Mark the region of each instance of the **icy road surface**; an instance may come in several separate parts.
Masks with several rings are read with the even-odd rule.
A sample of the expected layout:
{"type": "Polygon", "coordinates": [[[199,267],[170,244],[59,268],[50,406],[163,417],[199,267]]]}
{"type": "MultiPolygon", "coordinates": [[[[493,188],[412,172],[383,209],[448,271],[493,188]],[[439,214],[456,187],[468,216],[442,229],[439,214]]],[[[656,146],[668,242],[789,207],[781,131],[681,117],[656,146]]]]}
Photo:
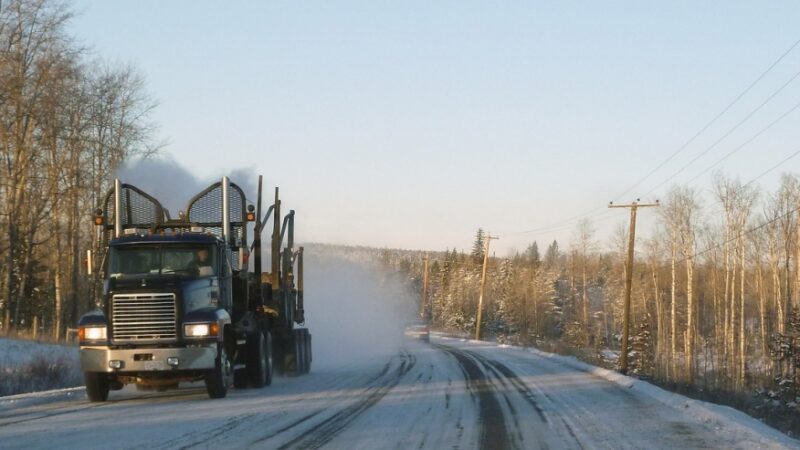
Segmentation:
{"type": "Polygon", "coordinates": [[[743,448],[800,448],[800,443],[733,410],[680,397],[619,375],[591,373],[591,368],[561,357],[514,348],[437,337],[429,344],[409,341],[395,352],[338,366],[334,364],[314,369],[311,374],[297,378],[277,377],[272,386],[262,389],[231,390],[224,400],[209,400],[201,384],[163,393],[140,392],[130,387],[112,392],[108,403],[89,403],[81,393],[16,396],[13,401],[0,398],[0,447],[5,448],[257,448],[280,449],[502,449],[743,448]]]}

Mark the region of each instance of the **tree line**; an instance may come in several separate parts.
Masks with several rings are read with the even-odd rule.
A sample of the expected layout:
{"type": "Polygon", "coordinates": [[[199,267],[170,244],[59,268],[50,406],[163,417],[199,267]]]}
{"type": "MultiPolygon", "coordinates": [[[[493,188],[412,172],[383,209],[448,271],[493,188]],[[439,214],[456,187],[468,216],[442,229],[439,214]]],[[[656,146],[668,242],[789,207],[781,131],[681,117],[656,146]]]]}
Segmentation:
{"type": "Polygon", "coordinates": [[[96,245],[91,216],[102,195],[109,189],[115,171],[127,158],[147,156],[158,149],[153,140],[154,127],[149,117],[155,103],[146,94],[144,83],[133,67],[110,64],[98,58],[69,35],[68,27],[73,14],[68,4],[55,0],[5,0],[0,5],[0,168],[0,227],[2,234],[0,241],[0,324],[5,332],[29,330],[34,320],[55,337],[63,338],[66,324],[73,324],[81,313],[93,306],[97,283],[85,276],[84,251],[96,245]]]}

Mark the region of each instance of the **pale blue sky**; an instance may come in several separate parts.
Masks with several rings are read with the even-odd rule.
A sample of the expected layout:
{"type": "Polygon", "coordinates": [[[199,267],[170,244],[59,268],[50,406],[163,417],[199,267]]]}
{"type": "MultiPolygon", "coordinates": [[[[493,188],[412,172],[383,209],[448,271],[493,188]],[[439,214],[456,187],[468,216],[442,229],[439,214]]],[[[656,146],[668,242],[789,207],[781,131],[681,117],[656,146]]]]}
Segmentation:
{"type": "MultiPolygon", "coordinates": [[[[626,196],[616,198],[691,137],[800,37],[800,2],[642,2],[530,2],[404,1],[319,2],[81,1],[74,3],[79,14],[71,27],[79,39],[106,59],[135,65],[147,79],[149,91],[160,103],[154,116],[169,144],[164,151],[179,164],[207,179],[227,171],[251,167],[265,176],[268,185],[280,184],[286,204],[298,211],[298,235],[304,240],[439,250],[449,247],[468,248],[478,226],[504,236],[496,245],[500,255],[538,239],[541,246],[555,238],[567,245],[572,224],[563,220],[615,201],[658,198],[666,187],[648,192],[710,145],[800,69],[800,45],[692,146],[626,196]],[[509,232],[555,225],[556,231],[513,235],[509,232]]],[[[798,110],[723,163],[723,169],[748,181],[800,148],[798,110]]],[[[675,180],[688,181],[800,100],[799,79],[675,180]]],[[[628,217],[617,209],[613,220],[605,210],[594,216],[599,239],[605,240],[611,228],[628,217]]],[[[773,187],[780,170],[759,180],[764,187],[773,187]]],[[[693,184],[705,191],[711,186],[703,176],[693,184]]],[[[800,156],[782,167],[797,172],[800,156]]]]}

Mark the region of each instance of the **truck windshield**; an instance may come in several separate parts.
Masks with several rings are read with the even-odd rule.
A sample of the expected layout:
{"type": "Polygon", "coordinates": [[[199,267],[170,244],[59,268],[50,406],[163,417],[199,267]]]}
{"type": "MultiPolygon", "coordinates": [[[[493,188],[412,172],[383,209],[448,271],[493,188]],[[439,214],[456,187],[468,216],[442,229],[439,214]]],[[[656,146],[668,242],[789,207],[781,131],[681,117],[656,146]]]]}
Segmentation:
{"type": "Polygon", "coordinates": [[[216,253],[211,245],[196,246],[176,245],[125,245],[112,247],[109,256],[109,276],[113,278],[125,275],[144,274],[175,274],[190,277],[216,276],[216,253]]]}

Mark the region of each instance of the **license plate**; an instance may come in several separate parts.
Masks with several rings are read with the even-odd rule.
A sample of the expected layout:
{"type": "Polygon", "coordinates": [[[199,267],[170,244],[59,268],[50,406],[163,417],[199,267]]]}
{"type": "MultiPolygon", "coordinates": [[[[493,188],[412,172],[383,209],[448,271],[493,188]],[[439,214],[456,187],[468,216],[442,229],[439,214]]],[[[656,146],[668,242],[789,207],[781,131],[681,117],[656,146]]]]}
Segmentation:
{"type": "Polygon", "coordinates": [[[145,370],[150,371],[166,370],[167,369],[166,364],[162,361],[146,361],[145,360],[144,365],[145,370]]]}

